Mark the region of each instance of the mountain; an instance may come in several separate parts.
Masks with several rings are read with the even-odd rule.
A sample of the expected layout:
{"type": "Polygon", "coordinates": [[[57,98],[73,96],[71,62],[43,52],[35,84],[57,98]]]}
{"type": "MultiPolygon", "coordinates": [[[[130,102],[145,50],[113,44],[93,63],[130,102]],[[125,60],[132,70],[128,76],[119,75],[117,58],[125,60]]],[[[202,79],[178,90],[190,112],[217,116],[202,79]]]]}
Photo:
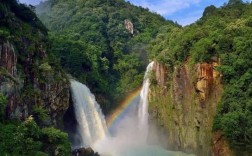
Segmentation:
{"type": "Polygon", "coordinates": [[[50,38],[52,41],[52,52],[50,53],[61,65],[65,70],[80,81],[88,85],[95,94],[104,111],[107,112],[117,106],[118,102],[122,99],[124,95],[141,86],[144,71],[148,61],[146,46],[164,24],[170,27],[178,27],[178,25],[170,21],[166,21],[162,16],[150,12],[146,9],[134,6],[128,2],[120,0],[50,0],[42,3],[36,7],[38,16],[50,31],[50,38]]]}
{"type": "Polygon", "coordinates": [[[64,1],[50,1],[42,3],[36,8],[40,18],[52,32],[50,37],[54,42],[53,53],[65,70],[81,81],[88,84],[100,99],[103,109],[107,112],[116,106],[118,99],[141,84],[142,76],[140,76],[148,59],[156,60],[154,73],[152,75],[152,89],[150,106],[149,110],[152,115],[153,120],[167,132],[167,138],[170,148],[205,155],[231,155],[242,150],[244,155],[249,155],[251,144],[251,112],[250,108],[251,98],[250,90],[251,76],[250,38],[251,30],[251,4],[244,3],[240,0],[231,0],[220,8],[210,6],[206,8],[201,19],[189,26],[183,28],[169,21],[166,21],[158,15],[150,13],[146,10],[118,0],[110,1],[80,1],[64,1]],[[77,42],[87,47],[70,50],[77,47],[77,42]],[[76,61],[79,55],[83,58],[93,58],[80,61],[76,61]],[[77,56],[73,57],[77,51],[81,53],[77,56]],[[88,47],[97,47],[89,51],[88,47]],[[81,54],[90,52],[88,56],[81,54]],[[107,62],[107,67],[104,67],[104,62],[107,62]]]}
{"type": "MultiPolygon", "coordinates": [[[[144,70],[150,60],[155,60],[153,71],[149,76],[151,83],[149,95],[149,105],[150,121],[157,126],[161,137],[154,138],[166,143],[166,149],[178,150],[199,155],[230,156],[240,155],[251,156],[252,136],[252,48],[252,4],[237,0],[231,0],[219,8],[212,6],[207,7],[199,20],[189,26],[183,27],[143,8],[134,6],[128,2],[121,0],[52,0],[46,1],[35,7],[22,4],[15,0],[0,1],[0,153],[6,155],[71,155],[71,149],[67,134],[62,131],[67,118],[74,118],[66,115],[73,107],[69,86],[69,77],[76,79],[87,85],[95,95],[103,110],[107,114],[113,111],[123,97],[137,88],[142,84],[144,70]]],[[[98,155],[90,149],[80,149],[73,151],[72,155],[80,153],[98,155]]]]}

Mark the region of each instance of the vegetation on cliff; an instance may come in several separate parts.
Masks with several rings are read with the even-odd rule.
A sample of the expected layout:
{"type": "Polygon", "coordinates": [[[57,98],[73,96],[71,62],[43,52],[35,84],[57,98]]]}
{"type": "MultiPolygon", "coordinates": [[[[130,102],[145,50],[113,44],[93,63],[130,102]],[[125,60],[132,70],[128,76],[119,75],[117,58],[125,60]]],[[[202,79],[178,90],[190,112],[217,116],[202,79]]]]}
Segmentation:
{"type": "Polygon", "coordinates": [[[51,32],[50,37],[52,41],[52,51],[50,55],[57,59],[65,70],[82,82],[88,85],[95,94],[104,111],[107,112],[116,105],[118,100],[122,98],[125,93],[132,91],[142,83],[143,75],[145,68],[148,63],[146,52],[146,46],[151,39],[155,36],[160,26],[165,25],[172,27],[177,26],[173,22],[167,21],[159,15],[150,12],[146,9],[134,6],[123,0],[67,0],[63,1],[55,0],[50,0],[40,4],[37,8],[37,12],[39,17],[51,32]],[[129,26],[127,31],[125,26],[129,26]]]}
{"type": "MultiPolygon", "coordinates": [[[[46,50],[48,47],[47,30],[37,17],[32,6],[28,6],[18,3],[16,0],[0,1],[0,87],[0,151],[1,155],[18,155],[22,156],[35,155],[43,156],[50,155],[63,155],[67,156],[71,154],[71,149],[67,134],[53,127],[52,121],[52,111],[50,112],[53,102],[46,96],[48,85],[53,86],[58,83],[63,83],[63,79],[65,78],[60,70],[54,70],[57,68],[47,62],[51,61],[47,58],[46,50]]],[[[57,93],[49,93],[53,94],[57,93]]]]}
{"type": "Polygon", "coordinates": [[[217,59],[220,59],[220,65],[215,69],[222,73],[222,81],[224,85],[224,91],[214,122],[213,129],[214,131],[221,130],[232,146],[242,148],[251,149],[252,141],[252,115],[251,102],[252,96],[251,92],[252,84],[252,42],[251,38],[252,28],[252,17],[252,3],[245,3],[240,0],[231,0],[220,8],[213,6],[207,7],[204,12],[202,18],[192,25],[181,28],[177,28],[171,29],[170,27],[164,28],[150,44],[150,52],[149,56],[153,59],[155,59],[164,64],[169,68],[169,71],[173,71],[175,66],[177,66],[189,61],[193,64],[200,62],[204,62],[211,63],[217,59]]]}

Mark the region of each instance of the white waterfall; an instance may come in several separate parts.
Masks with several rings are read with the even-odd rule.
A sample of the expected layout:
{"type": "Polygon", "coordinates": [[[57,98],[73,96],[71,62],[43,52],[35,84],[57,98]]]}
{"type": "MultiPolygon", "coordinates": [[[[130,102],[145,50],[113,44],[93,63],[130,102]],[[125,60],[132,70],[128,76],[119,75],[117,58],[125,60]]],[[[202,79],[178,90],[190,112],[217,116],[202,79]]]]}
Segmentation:
{"type": "Polygon", "coordinates": [[[147,66],[144,78],[143,86],[140,95],[140,100],[138,108],[138,117],[139,123],[138,127],[141,132],[142,137],[146,142],[148,135],[148,131],[149,127],[148,122],[148,97],[150,82],[149,75],[150,77],[150,71],[152,70],[154,63],[155,62],[152,62],[147,66]]]}
{"type": "Polygon", "coordinates": [[[94,96],[86,86],[76,81],[72,80],[71,83],[71,89],[74,106],[75,117],[78,123],[77,128],[77,141],[76,145],[73,149],[84,147],[91,147],[94,151],[99,153],[100,155],[107,156],[151,156],[155,155],[162,156],[171,156],[180,155],[187,156],[180,153],[172,152],[168,151],[157,146],[148,144],[151,140],[150,141],[148,137],[148,142],[147,144],[147,136],[153,134],[148,134],[149,125],[148,122],[148,94],[149,90],[150,82],[149,76],[155,62],[151,62],[148,66],[145,73],[143,85],[140,95],[134,100],[132,104],[136,104],[135,107],[125,114],[124,118],[121,118],[120,122],[115,127],[115,135],[111,134],[111,136],[108,134],[104,116],[101,111],[100,107],[96,101],[94,96]]]}
{"type": "MultiPolygon", "coordinates": [[[[152,69],[154,62],[151,62],[148,66],[145,73],[143,85],[140,95],[140,98],[138,97],[134,100],[132,104],[137,106],[136,107],[132,107],[127,113],[125,113],[123,117],[121,115],[120,120],[113,128],[112,134],[112,136],[99,141],[98,142],[93,149],[102,155],[121,156],[128,156],[127,152],[139,147],[146,146],[147,144],[148,128],[149,130],[148,121],[148,94],[150,83],[149,74],[152,69]]],[[[143,155],[138,155],[141,156],[143,155]]]]}
{"type": "Polygon", "coordinates": [[[104,116],[101,111],[100,107],[96,101],[94,96],[86,86],[76,81],[72,80],[71,83],[71,89],[75,115],[78,124],[77,129],[78,134],[77,136],[77,140],[80,140],[77,145],[79,147],[73,147],[74,149],[82,147],[92,147],[96,151],[102,154],[107,155],[105,154],[116,156],[120,155],[127,150],[133,148],[133,147],[147,144],[148,128],[148,94],[150,83],[149,74],[152,69],[154,62],[151,62],[148,66],[145,73],[143,85],[140,95],[139,102],[135,108],[123,119],[121,121],[116,127],[117,131],[116,135],[112,137],[108,137],[108,134],[104,116]]]}
{"type": "Polygon", "coordinates": [[[96,101],[94,96],[90,91],[85,85],[73,80],[71,80],[71,90],[74,107],[75,114],[77,122],[78,122],[77,129],[78,132],[81,138],[81,145],[78,146],[80,147],[74,147],[72,148],[88,147],[92,147],[95,143],[97,141],[106,137],[107,135],[107,128],[104,115],[103,114],[98,103],[96,101]]]}

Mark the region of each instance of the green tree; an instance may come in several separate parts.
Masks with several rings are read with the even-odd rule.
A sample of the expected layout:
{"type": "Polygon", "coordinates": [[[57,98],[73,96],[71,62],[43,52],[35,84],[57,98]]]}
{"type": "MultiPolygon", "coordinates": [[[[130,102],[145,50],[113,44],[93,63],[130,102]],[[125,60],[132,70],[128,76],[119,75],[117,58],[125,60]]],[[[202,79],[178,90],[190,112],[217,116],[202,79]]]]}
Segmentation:
{"type": "Polygon", "coordinates": [[[241,0],[229,0],[228,5],[234,5],[239,4],[243,4],[243,1],[241,0]]]}
{"type": "Polygon", "coordinates": [[[5,104],[6,106],[7,101],[6,97],[1,93],[0,94],[0,121],[4,120],[3,119],[5,104]]]}
{"type": "Polygon", "coordinates": [[[203,17],[206,16],[212,15],[216,10],[217,12],[217,8],[213,5],[206,7],[203,13],[203,17]]]}
{"type": "Polygon", "coordinates": [[[68,140],[68,135],[65,133],[60,131],[60,130],[53,128],[43,128],[41,134],[42,132],[41,136],[44,143],[43,148],[48,153],[51,155],[62,156],[68,156],[72,153],[71,152],[70,144],[68,140]]]}

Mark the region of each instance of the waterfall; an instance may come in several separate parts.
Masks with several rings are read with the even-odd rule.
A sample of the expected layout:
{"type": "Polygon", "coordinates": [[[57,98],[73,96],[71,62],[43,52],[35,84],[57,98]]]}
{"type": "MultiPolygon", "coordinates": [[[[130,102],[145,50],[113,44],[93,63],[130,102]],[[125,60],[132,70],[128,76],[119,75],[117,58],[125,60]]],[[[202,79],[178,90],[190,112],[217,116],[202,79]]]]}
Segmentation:
{"type": "Polygon", "coordinates": [[[79,145],[74,145],[79,147],[71,147],[74,149],[82,147],[92,147],[95,143],[97,141],[100,139],[105,138],[107,135],[107,129],[104,115],[103,114],[98,103],[96,101],[94,96],[90,91],[85,85],[73,80],[71,80],[71,90],[75,114],[78,125],[77,126],[77,131],[78,135],[76,139],[80,140],[79,145]]]}
{"type": "Polygon", "coordinates": [[[147,66],[144,78],[143,86],[140,95],[140,100],[138,108],[138,117],[139,123],[138,127],[141,132],[142,137],[146,142],[148,135],[148,128],[149,130],[148,121],[148,97],[150,82],[149,76],[154,64],[154,62],[152,62],[147,66]]]}
{"type": "MultiPolygon", "coordinates": [[[[134,107],[133,107],[122,116],[119,114],[117,114],[120,119],[120,123],[117,123],[115,127],[115,134],[108,134],[104,116],[101,111],[100,107],[96,101],[94,96],[86,86],[76,81],[72,80],[71,83],[71,89],[74,109],[71,109],[74,111],[77,122],[77,134],[75,139],[77,140],[72,141],[75,143],[73,149],[90,147],[96,152],[102,155],[119,156],[152,156],[154,155],[165,156],[169,155],[170,156],[180,155],[182,153],[171,152],[164,149],[160,147],[153,145],[149,137],[147,142],[147,137],[153,135],[148,133],[149,126],[148,119],[148,95],[150,83],[149,74],[153,67],[154,63],[155,62],[151,62],[148,66],[145,73],[143,84],[141,91],[139,96],[135,97],[135,100],[131,101],[134,107]],[[150,142],[152,144],[147,144],[150,142]]],[[[121,108],[125,109],[124,107],[121,108]]]]}
{"type": "Polygon", "coordinates": [[[101,140],[94,146],[94,150],[103,155],[120,156],[125,156],[127,152],[139,147],[146,146],[147,144],[148,128],[149,130],[148,119],[148,94],[150,83],[149,74],[152,69],[154,62],[151,62],[148,66],[145,73],[143,84],[141,91],[139,96],[135,97],[135,100],[130,100],[130,103],[127,104],[127,106],[133,106],[131,107],[121,107],[128,111],[118,111],[122,114],[116,114],[119,120],[110,132],[112,137],[108,137],[101,140]]]}
{"type": "Polygon", "coordinates": [[[86,86],[76,81],[72,80],[71,83],[71,88],[74,110],[75,116],[77,123],[77,134],[73,144],[74,145],[73,150],[82,147],[92,147],[96,151],[102,154],[107,155],[111,154],[114,156],[122,155],[123,152],[136,146],[143,145],[147,145],[148,127],[148,93],[150,84],[149,73],[152,69],[154,62],[151,62],[148,66],[145,73],[143,84],[138,100],[134,101],[136,105],[131,111],[129,111],[125,118],[122,119],[120,124],[119,122],[116,127],[117,133],[111,136],[108,134],[105,119],[103,115],[99,105],[95,100],[94,96],[86,86]]]}

